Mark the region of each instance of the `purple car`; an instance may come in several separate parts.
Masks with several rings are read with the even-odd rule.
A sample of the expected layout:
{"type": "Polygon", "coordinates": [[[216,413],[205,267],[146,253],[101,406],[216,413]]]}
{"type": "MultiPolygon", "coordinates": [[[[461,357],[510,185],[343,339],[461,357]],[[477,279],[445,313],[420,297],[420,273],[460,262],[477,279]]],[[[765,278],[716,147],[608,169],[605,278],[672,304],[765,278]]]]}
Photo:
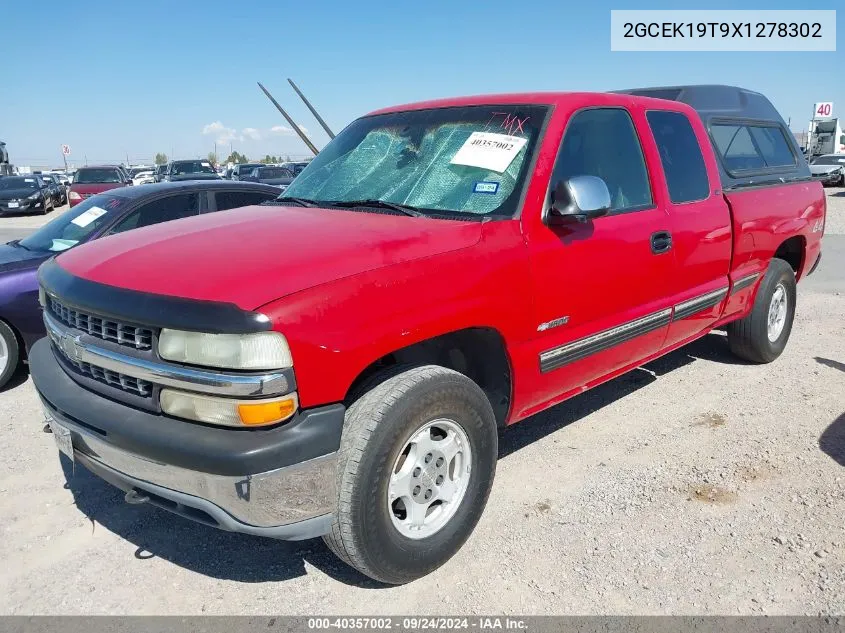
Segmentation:
{"type": "Polygon", "coordinates": [[[32,344],[45,334],[38,298],[37,270],[41,263],[57,253],[97,238],[167,221],[204,213],[257,204],[276,198],[279,194],[278,188],[263,184],[217,180],[162,183],[119,188],[90,197],[25,238],[0,245],[0,390],[4,387],[26,356],[32,344]]]}

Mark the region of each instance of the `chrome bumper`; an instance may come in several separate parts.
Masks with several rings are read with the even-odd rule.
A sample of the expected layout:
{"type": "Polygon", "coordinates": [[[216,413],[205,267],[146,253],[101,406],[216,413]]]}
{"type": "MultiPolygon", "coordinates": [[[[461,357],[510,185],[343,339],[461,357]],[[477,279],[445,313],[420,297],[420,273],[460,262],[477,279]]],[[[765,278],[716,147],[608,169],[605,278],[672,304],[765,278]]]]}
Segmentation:
{"type": "Polygon", "coordinates": [[[108,482],[128,492],[135,491],[135,497],[185,517],[226,530],[291,540],[316,537],[329,532],[336,499],[336,452],[275,470],[242,476],[214,475],[152,461],[111,445],[99,436],[70,420],[42,401],[46,416],[71,431],[74,459],[108,482]]]}

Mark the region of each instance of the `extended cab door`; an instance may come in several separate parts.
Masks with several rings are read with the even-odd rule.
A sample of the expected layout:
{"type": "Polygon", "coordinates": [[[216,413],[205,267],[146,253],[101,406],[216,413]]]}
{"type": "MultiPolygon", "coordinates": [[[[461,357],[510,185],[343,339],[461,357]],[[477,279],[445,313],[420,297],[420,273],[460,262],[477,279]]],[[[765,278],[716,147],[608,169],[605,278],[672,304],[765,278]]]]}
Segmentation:
{"type": "Polygon", "coordinates": [[[609,215],[585,222],[574,221],[561,226],[548,226],[534,220],[527,229],[537,335],[533,349],[537,354],[538,372],[535,391],[528,396],[526,413],[554,401],[613,372],[641,361],[661,348],[667,332],[671,311],[670,288],[675,273],[673,255],[664,238],[672,229],[667,211],[657,204],[654,194],[654,171],[660,169],[653,154],[647,166],[638,129],[648,133],[643,114],[622,106],[583,109],[572,114],[566,126],[549,185],[581,174],[602,177],[610,190],[612,207],[609,215]]]}
{"type": "Polygon", "coordinates": [[[732,251],[732,235],[730,211],[721,193],[720,181],[713,151],[701,120],[693,113],[648,108],[645,114],[666,177],[660,182],[662,202],[669,216],[671,244],[676,268],[667,282],[673,305],[672,320],[664,346],[669,347],[690,339],[710,328],[720,317],[728,291],[728,280],[732,251]]]}

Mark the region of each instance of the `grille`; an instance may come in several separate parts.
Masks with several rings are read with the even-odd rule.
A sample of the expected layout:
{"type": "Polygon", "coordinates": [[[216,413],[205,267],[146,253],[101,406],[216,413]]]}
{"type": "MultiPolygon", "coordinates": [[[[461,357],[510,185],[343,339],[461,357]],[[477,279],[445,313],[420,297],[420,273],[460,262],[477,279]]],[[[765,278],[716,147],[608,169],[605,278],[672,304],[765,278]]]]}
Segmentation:
{"type": "Polygon", "coordinates": [[[88,375],[101,382],[144,397],[150,397],[152,390],[152,383],[97,366],[86,362],[75,361],[65,356],[63,357],[76,368],[80,373],[88,375]]]}
{"type": "Polygon", "coordinates": [[[50,309],[53,314],[63,322],[68,325],[86,332],[90,335],[106,340],[113,341],[121,345],[133,347],[139,350],[147,350],[151,348],[153,332],[148,328],[138,327],[103,318],[73,309],[69,308],[53,297],[49,297],[50,309]]]}

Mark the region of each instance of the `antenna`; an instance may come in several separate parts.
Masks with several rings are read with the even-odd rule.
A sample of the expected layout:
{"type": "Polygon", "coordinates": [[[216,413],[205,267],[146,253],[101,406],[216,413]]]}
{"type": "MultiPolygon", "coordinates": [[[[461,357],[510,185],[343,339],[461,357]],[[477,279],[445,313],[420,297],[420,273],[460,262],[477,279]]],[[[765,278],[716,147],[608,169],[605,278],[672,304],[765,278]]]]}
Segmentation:
{"type": "Polygon", "coordinates": [[[316,110],[296,85],[291,78],[286,79],[305,104],[315,118],[322,127],[331,140],[335,137],[335,135],[316,110]]]}
{"type": "Polygon", "coordinates": [[[297,133],[305,144],[312,152],[316,156],[319,152],[317,148],[275,99],[263,85],[259,82],[257,82],[260,88],[284,117],[286,120],[297,133]]]}

